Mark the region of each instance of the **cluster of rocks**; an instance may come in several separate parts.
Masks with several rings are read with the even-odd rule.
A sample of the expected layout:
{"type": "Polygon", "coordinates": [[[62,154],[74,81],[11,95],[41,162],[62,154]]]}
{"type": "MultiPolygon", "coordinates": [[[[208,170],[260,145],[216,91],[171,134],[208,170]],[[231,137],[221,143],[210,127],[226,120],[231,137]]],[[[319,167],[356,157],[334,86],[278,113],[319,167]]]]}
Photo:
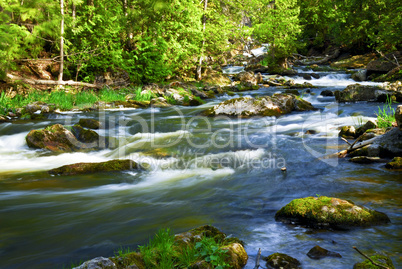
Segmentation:
{"type": "Polygon", "coordinates": [[[378,126],[373,122],[369,121],[357,129],[353,126],[343,126],[339,132],[339,136],[345,139],[357,139],[356,143],[352,144],[346,152],[347,156],[351,158],[350,161],[363,164],[380,162],[381,163],[387,163],[385,166],[390,169],[402,169],[401,159],[402,153],[402,104],[396,109],[395,118],[397,127],[390,127],[386,129],[376,127],[378,126]]]}

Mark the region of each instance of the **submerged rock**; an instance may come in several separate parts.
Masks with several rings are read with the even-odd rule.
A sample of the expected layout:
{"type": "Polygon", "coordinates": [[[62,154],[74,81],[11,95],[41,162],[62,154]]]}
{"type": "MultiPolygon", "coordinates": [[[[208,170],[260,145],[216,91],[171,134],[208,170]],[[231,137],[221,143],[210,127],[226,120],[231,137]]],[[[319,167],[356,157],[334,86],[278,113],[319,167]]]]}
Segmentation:
{"type": "Polygon", "coordinates": [[[91,260],[85,262],[81,265],[77,267],[72,268],[74,269],[115,269],[117,268],[115,263],[114,263],[108,258],[100,257],[98,257],[91,260]]]}
{"type": "Polygon", "coordinates": [[[390,220],[386,214],[360,206],[355,205],[353,202],[324,196],[318,197],[311,197],[296,199],[292,201],[276,213],[275,218],[277,221],[281,221],[285,223],[293,223],[315,228],[328,228],[343,229],[352,227],[376,225],[390,222],[390,220]]]}
{"type": "Polygon", "coordinates": [[[48,171],[49,174],[56,175],[71,175],[84,174],[102,172],[107,172],[122,171],[129,170],[138,169],[138,164],[131,160],[111,160],[111,161],[95,163],[77,163],[56,168],[48,171]]]}
{"type": "Polygon", "coordinates": [[[349,161],[354,163],[365,164],[377,163],[382,162],[387,162],[382,159],[378,157],[359,156],[358,156],[354,157],[352,157],[349,161]]]}
{"type": "Polygon", "coordinates": [[[285,254],[279,253],[275,253],[263,259],[266,261],[266,266],[267,268],[271,268],[280,269],[280,268],[285,269],[298,269],[302,268],[300,262],[296,259],[292,257],[285,254]]]}
{"type": "Polygon", "coordinates": [[[307,111],[315,109],[310,103],[292,94],[274,94],[272,97],[268,96],[256,98],[244,97],[227,100],[201,113],[206,116],[217,116],[221,115],[230,116],[246,117],[259,116],[278,116],[289,113],[293,111],[307,111]]]}
{"type": "MultiPolygon", "coordinates": [[[[376,263],[381,265],[385,267],[383,268],[395,269],[394,265],[393,265],[392,261],[389,257],[382,255],[375,255],[370,257],[370,259],[376,263]]],[[[365,261],[358,263],[354,264],[353,269],[378,269],[381,268],[377,266],[372,264],[372,263],[370,260],[366,259],[365,261]]]]}
{"type": "Polygon", "coordinates": [[[325,91],[321,91],[320,95],[326,97],[330,97],[334,96],[334,93],[330,90],[323,90],[325,91]]]}
{"type": "Polygon", "coordinates": [[[327,257],[333,257],[342,258],[342,256],[338,253],[327,250],[317,245],[311,249],[310,250],[307,254],[308,257],[312,259],[321,259],[327,257]]]}
{"type": "Polygon", "coordinates": [[[26,137],[26,141],[28,146],[32,148],[42,149],[46,149],[55,152],[67,152],[91,150],[95,150],[99,149],[97,142],[93,142],[92,138],[91,139],[92,142],[86,143],[84,134],[80,142],[77,138],[70,130],[66,129],[63,125],[59,124],[55,124],[40,130],[34,130],[30,131],[26,137]]]}
{"type": "Polygon", "coordinates": [[[402,92],[398,91],[387,90],[378,86],[371,86],[356,84],[347,86],[343,91],[335,91],[335,95],[336,101],[341,102],[354,102],[363,101],[376,102],[376,101],[380,102],[384,102],[387,100],[386,96],[390,96],[396,99],[396,101],[402,100],[402,92]]]}

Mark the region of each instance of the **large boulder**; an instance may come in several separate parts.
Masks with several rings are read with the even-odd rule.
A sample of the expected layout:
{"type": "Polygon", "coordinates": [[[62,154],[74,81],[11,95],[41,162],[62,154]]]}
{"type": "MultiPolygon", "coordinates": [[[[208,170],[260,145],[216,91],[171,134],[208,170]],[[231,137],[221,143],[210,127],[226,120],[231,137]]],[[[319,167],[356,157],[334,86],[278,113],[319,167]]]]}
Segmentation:
{"type": "Polygon", "coordinates": [[[366,81],[367,77],[367,70],[363,69],[364,70],[360,70],[352,74],[351,78],[356,81],[358,82],[365,81],[366,81]]]}
{"type": "Polygon", "coordinates": [[[274,94],[272,97],[268,96],[256,98],[244,97],[227,100],[203,112],[203,115],[208,116],[217,116],[221,115],[230,116],[241,117],[264,116],[278,116],[289,113],[293,111],[308,111],[314,109],[312,105],[308,102],[299,97],[292,94],[274,94]]]}
{"type": "Polygon", "coordinates": [[[302,268],[301,265],[300,261],[292,257],[282,253],[275,253],[263,259],[266,261],[266,266],[267,268],[271,268],[280,269],[280,268],[285,269],[298,269],[302,268]]]}
{"type": "Polygon", "coordinates": [[[69,152],[78,151],[95,150],[99,149],[98,142],[94,140],[94,137],[90,137],[90,141],[85,140],[86,136],[84,134],[79,140],[70,130],[66,129],[63,125],[59,124],[55,124],[40,130],[33,130],[29,132],[26,138],[27,145],[31,148],[42,149],[46,149],[55,152],[69,152]]]}
{"type": "Polygon", "coordinates": [[[318,228],[325,228],[344,229],[361,226],[368,226],[390,222],[390,220],[386,214],[360,206],[355,205],[353,202],[331,197],[321,196],[319,197],[311,197],[296,199],[292,201],[277,212],[274,218],[278,221],[281,221],[285,223],[293,223],[309,227],[318,228]]]}
{"type": "Polygon", "coordinates": [[[397,67],[397,64],[393,57],[397,58],[398,62],[402,62],[402,52],[400,51],[395,51],[397,52],[390,53],[376,60],[374,60],[368,63],[366,68],[367,70],[367,76],[369,76],[372,74],[385,74],[387,73],[396,67],[397,67]]]}
{"type": "Polygon", "coordinates": [[[131,160],[111,160],[111,161],[95,163],[77,163],[56,168],[48,171],[49,174],[56,175],[72,175],[83,174],[103,172],[111,172],[138,169],[138,164],[131,160]]]}
{"type": "Polygon", "coordinates": [[[244,72],[241,72],[234,77],[235,80],[242,82],[251,83],[252,85],[256,85],[258,80],[254,73],[252,72],[242,71],[244,72]]]}
{"type": "Polygon", "coordinates": [[[343,91],[335,91],[335,95],[336,101],[341,102],[352,102],[363,101],[376,102],[376,101],[380,102],[384,102],[387,100],[386,96],[391,96],[389,97],[395,96],[396,101],[402,101],[402,91],[397,91],[387,90],[381,87],[377,86],[371,86],[356,84],[347,86],[343,91]]]}
{"type": "Polygon", "coordinates": [[[388,157],[386,158],[398,157],[402,156],[402,131],[395,127],[381,136],[377,137],[375,141],[368,147],[368,152],[369,156],[388,157]]]}

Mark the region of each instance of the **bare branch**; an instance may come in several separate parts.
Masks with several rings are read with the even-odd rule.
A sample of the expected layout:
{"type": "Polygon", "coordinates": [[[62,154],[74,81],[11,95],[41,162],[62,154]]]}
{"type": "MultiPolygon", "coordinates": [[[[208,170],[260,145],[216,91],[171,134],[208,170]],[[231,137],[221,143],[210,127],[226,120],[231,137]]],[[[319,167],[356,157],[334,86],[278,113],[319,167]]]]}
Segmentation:
{"type": "Polygon", "coordinates": [[[369,260],[372,264],[381,268],[388,269],[390,268],[388,267],[386,267],[373,261],[372,259],[363,253],[358,249],[356,248],[358,247],[353,246],[354,249],[360,254],[369,260]]]}

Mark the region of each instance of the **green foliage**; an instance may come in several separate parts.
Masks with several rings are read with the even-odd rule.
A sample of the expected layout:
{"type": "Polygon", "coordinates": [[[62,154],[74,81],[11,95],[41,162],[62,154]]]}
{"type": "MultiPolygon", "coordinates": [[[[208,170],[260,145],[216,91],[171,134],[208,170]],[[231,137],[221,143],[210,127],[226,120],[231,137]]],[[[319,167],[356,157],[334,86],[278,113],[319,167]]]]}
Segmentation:
{"type": "Polygon", "coordinates": [[[121,91],[117,91],[109,88],[105,88],[100,90],[98,96],[100,101],[108,102],[119,101],[124,101],[125,99],[125,93],[121,91]]]}
{"type": "Polygon", "coordinates": [[[297,5],[297,0],[278,0],[274,2],[267,0],[261,0],[263,1],[258,1],[259,5],[258,7],[261,12],[255,24],[253,33],[261,43],[269,43],[269,54],[274,58],[286,57],[295,51],[297,43],[296,41],[301,29],[300,30],[299,17],[300,9],[297,5]]]}
{"type": "Polygon", "coordinates": [[[380,128],[386,128],[391,127],[393,122],[395,122],[395,109],[392,108],[392,98],[387,96],[387,100],[386,104],[383,105],[383,108],[378,107],[377,120],[377,126],[380,128]]]}
{"type": "Polygon", "coordinates": [[[164,230],[162,229],[158,231],[153,239],[149,241],[148,245],[139,247],[141,255],[142,255],[146,268],[153,268],[170,269],[174,267],[174,257],[177,255],[173,247],[174,241],[174,236],[169,229],[164,230]]]}
{"type": "Polygon", "coordinates": [[[227,250],[225,250],[221,249],[219,244],[212,238],[207,237],[203,237],[201,241],[196,243],[194,248],[198,251],[197,256],[211,264],[214,268],[219,269],[228,268],[229,266],[225,261],[227,254],[226,255],[227,250]]]}

